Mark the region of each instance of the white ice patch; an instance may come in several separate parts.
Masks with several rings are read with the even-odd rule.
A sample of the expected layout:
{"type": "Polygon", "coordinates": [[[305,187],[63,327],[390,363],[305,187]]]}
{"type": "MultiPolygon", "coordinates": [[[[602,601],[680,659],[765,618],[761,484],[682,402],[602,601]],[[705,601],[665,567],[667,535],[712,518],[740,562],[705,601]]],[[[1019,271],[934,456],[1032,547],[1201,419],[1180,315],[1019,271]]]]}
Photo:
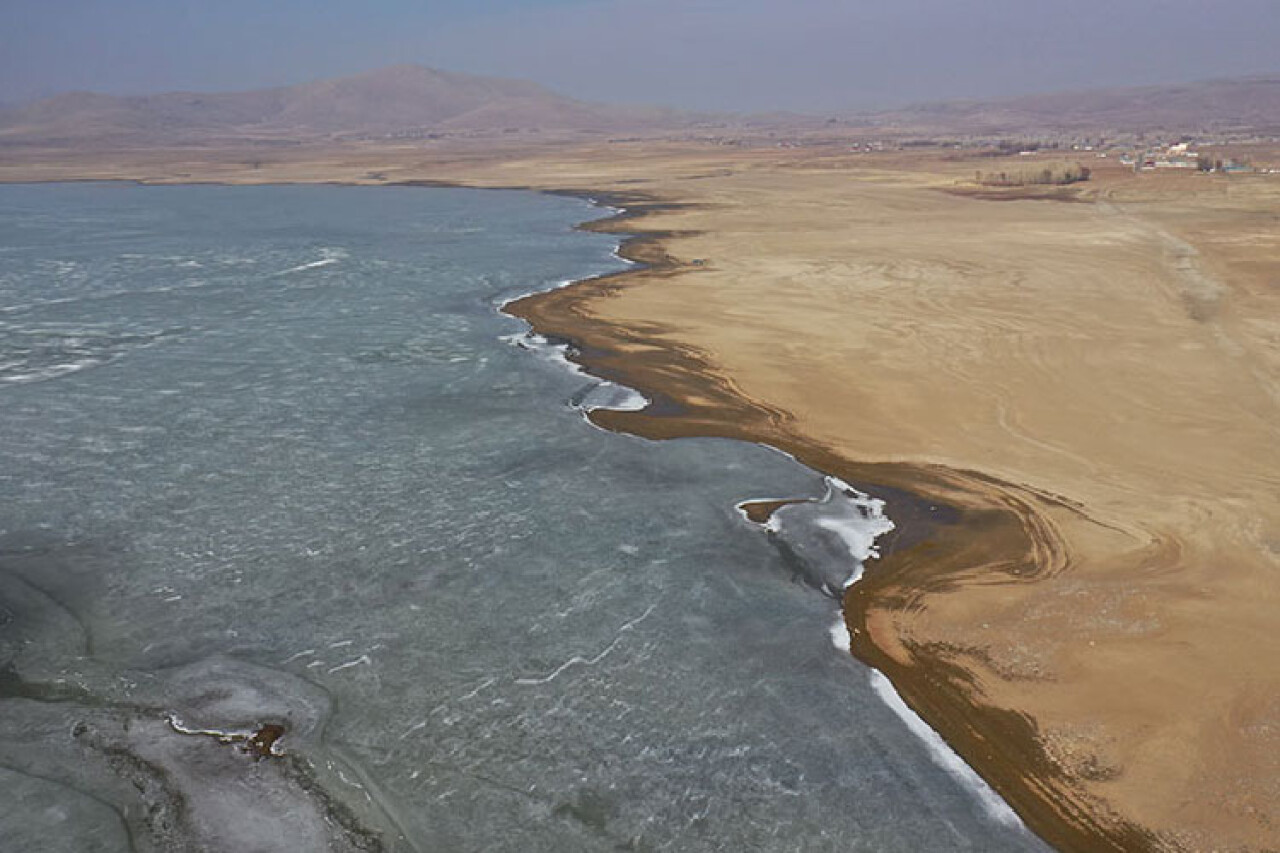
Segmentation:
{"type": "Polygon", "coordinates": [[[993,820],[1010,827],[1026,828],[1021,820],[1008,804],[967,764],[946,743],[938,734],[905,703],[889,679],[882,673],[874,669],[869,672],[872,689],[905,724],[909,730],[924,742],[933,761],[977,797],[983,809],[993,820]]]}
{"type": "Polygon", "coordinates": [[[649,399],[633,389],[608,381],[602,381],[587,392],[575,403],[575,407],[587,414],[598,409],[618,411],[641,411],[649,405],[649,399]]]}
{"type": "Polygon", "coordinates": [[[176,714],[170,713],[167,717],[167,722],[175,732],[185,735],[197,735],[214,737],[225,743],[246,739],[253,735],[253,730],[199,728],[185,724],[176,714]]]}
{"type": "Polygon", "coordinates": [[[836,477],[828,476],[826,482],[828,491],[821,502],[830,505],[832,512],[815,520],[816,525],[835,534],[845,546],[853,560],[854,566],[843,587],[847,589],[859,581],[863,576],[866,560],[880,557],[875,545],[876,538],[894,529],[894,524],[884,513],[884,501],[873,498],[857,490],[836,477]]]}
{"type": "Polygon", "coordinates": [[[612,256],[616,259],[631,266],[638,265],[639,262],[627,258],[621,254],[622,242],[619,242],[612,251],[612,256]]]}
{"type": "Polygon", "coordinates": [[[842,615],[830,626],[830,637],[833,644],[837,649],[846,653],[851,653],[852,649],[851,644],[851,638],[849,634],[847,625],[842,615]]]}
{"type": "MultiPolygon", "coordinates": [[[[11,372],[3,371],[0,377],[0,382],[16,384],[38,382],[52,380],[88,369],[104,363],[103,359],[89,358],[78,361],[67,363],[51,365],[31,370],[27,372],[11,372]]],[[[15,361],[2,366],[8,368],[17,364],[15,361]]]]}
{"type": "Polygon", "coordinates": [[[340,248],[326,248],[321,248],[321,259],[299,265],[282,271],[275,275],[280,276],[292,274],[333,265],[348,257],[348,253],[340,248]]]}
{"type": "Polygon", "coordinates": [[[362,655],[359,657],[338,665],[331,667],[327,671],[328,674],[332,674],[355,667],[361,664],[371,666],[373,662],[368,655],[362,655]]]}
{"type": "MultiPolygon", "coordinates": [[[[836,477],[824,477],[825,493],[821,498],[797,501],[776,510],[758,527],[785,540],[796,553],[815,567],[814,578],[820,578],[822,586],[835,596],[840,588],[847,589],[861,579],[866,561],[879,556],[875,543],[878,537],[892,530],[895,526],[884,512],[885,503],[858,490],[836,477]],[[813,535],[814,528],[831,535],[826,537],[813,535]]],[[[737,506],[738,512],[747,518],[746,502],[737,506]]],[[[840,639],[836,644],[844,649],[848,643],[840,639]]]]}

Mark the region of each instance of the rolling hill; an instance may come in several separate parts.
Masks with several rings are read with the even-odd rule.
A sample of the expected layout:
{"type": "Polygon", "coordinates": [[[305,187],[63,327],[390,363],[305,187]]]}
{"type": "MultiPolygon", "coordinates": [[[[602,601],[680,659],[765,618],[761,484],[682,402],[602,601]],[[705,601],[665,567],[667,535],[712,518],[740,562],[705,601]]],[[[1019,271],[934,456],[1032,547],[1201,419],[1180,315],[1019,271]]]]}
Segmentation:
{"type": "Polygon", "coordinates": [[[496,132],[520,130],[605,131],[655,124],[687,124],[696,118],[672,111],[615,107],[570,99],[531,82],[442,71],[414,65],[401,65],[348,77],[264,90],[228,93],[179,92],[140,96],[115,96],[82,92],[59,95],[0,112],[0,143],[179,143],[221,138],[266,138],[307,139],[319,137],[381,136],[434,132],[496,132]]]}
{"type": "Polygon", "coordinates": [[[1280,74],[1172,85],[1105,89],[1030,95],[992,100],[954,101],[919,105],[873,115],[876,122],[936,133],[1122,132],[1133,133],[1255,132],[1262,134],[1280,133],[1280,74]]]}
{"type": "Polygon", "coordinates": [[[21,106],[0,109],[0,146],[153,146],[214,143],[222,141],[269,141],[486,135],[535,132],[632,134],[684,132],[699,126],[748,132],[798,131],[844,127],[845,132],[876,134],[888,130],[907,136],[942,135],[1172,133],[1237,133],[1280,134],[1280,74],[1176,85],[1043,94],[991,100],[948,101],[877,112],[850,114],[833,121],[785,113],[739,117],[600,104],[571,99],[532,82],[442,71],[415,65],[401,65],[348,77],[263,90],[227,93],[179,92],[139,96],[116,96],[81,92],[58,95],[21,106]]]}

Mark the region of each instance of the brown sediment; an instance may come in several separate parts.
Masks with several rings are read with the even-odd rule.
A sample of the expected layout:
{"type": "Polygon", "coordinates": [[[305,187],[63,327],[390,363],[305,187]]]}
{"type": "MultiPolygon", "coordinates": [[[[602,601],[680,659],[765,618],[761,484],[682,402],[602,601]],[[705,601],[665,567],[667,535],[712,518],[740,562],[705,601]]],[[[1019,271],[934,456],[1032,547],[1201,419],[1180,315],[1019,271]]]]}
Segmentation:
{"type": "Polygon", "coordinates": [[[276,756],[280,754],[276,749],[276,744],[286,731],[283,725],[269,723],[261,726],[243,742],[242,750],[257,760],[276,756]]]}
{"type": "MultiPolygon", "coordinates": [[[[1157,847],[1153,834],[1119,817],[1077,788],[1046,752],[1034,721],[1025,715],[986,704],[972,674],[956,660],[955,651],[940,644],[915,642],[897,635],[884,614],[919,607],[925,595],[979,577],[1029,581],[1064,569],[1069,558],[1046,510],[1082,511],[1064,500],[976,472],[910,464],[861,462],[849,459],[795,432],[787,413],[747,398],[698,351],[663,338],[661,329],[606,322],[586,308],[636,281],[696,272],[696,267],[674,261],[662,246],[670,234],[647,232],[626,237],[618,254],[646,266],[524,298],[507,305],[505,311],[526,321],[537,333],[571,343],[572,357],[595,375],[643,391],[654,403],[642,411],[595,410],[590,417],[599,427],[652,439],[717,437],[767,444],[786,452],[808,467],[839,477],[886,501],[886,512],[897,528],[880,539],[881,557],[845,595],[844,610],[855,657],[886,674],[908,705],[934,728],[1011,805],[1032,830],[1058,849],[1136,851],[1157,847]]],[[[627,234],[626,227],[654,208],[671,209],[642,196],[612,197],[606,203],[628,205],[625,213],[585,224],[592,231],[627,234]]],[[[740,506],[752,521],[764,522],[779,508],[797,500],[751,501],[740,506]]]]}

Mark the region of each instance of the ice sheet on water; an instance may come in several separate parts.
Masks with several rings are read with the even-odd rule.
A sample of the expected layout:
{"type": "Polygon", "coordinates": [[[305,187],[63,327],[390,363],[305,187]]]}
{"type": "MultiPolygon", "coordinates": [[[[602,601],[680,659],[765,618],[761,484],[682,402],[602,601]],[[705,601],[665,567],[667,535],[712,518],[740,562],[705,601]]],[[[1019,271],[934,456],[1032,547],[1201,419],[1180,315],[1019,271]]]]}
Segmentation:
{"type": "MultiPolygon", "coordinates": [[[[706,838],[726,849],[843,849],[851,839],[878,850],[1035,850],[1035,845],[974,811],[970,793],[936,764],[872,689],[852,659],[829,652],[832,601],[786,579],[783,559],[764,537],[745,535],[728,508],[742,495],[815,491],[814,474],[763,448],[710,440],[648,443],[588,429],[566,404],[624,403],[579,373],[541,368],[524,350],[495,343],[520,325],[492,310],[494,295],[614,267],[612,238],[573,231],[584,205],[525,194],[303,187],[76,188],[0,187],[0,227],[23,210],[23,246],[40,242],[79,267],[62,285],[76,300],[39,306],[32,290],[53,285],[22,273],[37,251],[0,253],[0,305],[33,305],[0,320],[116,330],[196,329],[65,381],[0,386],[0,495],[0,543],[0,606],[14,617],[0,625],[0,645],[15,674],[0,680],[0,764],[73,781],[122,813],[168,815],[173,790],[202,800],[191,825],[140,827],[138,837],[259,826],[312,843],[316,815],[329,816],[340,849],[347,824],[381,832],[388,848],[565,850],[620,846],[682,847],[706,838]],[[288,723],[280,759],[258,761],[219,739],[271,722],[288,723]],[[167,260],[118,261],[122,252],[201,260],[208,287],[173,287],[193,272],[167,260]],[[271,273],[317,261],[320,246],[348,248],[343,262],[278,278],[271,273]],[[164,767],[170,782],[123,768],[138,761],[164,767]],[[241,810],[280,802],[275,817],[241,810]]],[[[805,525],[844,569],[824,579],[838,592],[860,541],[846,530],[837,485],[810,509],[836,526],[805,525]]],[[[242,837],[222,848],[255,849],[242,837]]]]}

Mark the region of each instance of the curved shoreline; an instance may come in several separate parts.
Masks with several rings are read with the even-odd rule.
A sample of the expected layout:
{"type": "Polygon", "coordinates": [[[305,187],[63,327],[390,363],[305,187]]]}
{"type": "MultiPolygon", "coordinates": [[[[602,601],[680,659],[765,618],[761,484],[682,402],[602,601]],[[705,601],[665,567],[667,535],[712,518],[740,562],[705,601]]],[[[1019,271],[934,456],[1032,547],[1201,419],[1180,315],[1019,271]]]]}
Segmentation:
{"type": "MultiPolygon", "coordinates": [[[[1062,499],[976,472],[937,465],[852,460],[798,432],[786,412],[749,399],[698,350],[666,340],[659,326],[617,325],[591,315],[586,306],[638,281],[697,273],[699,265],[682,263],[665,251],[666,240],[694,233],[633,230],[626,227],[652,214],[692,206],[639,193],[556,189],[540,184],[472,184],[462,180],[412,180],[373,185],[533,191],[588,200],[622,212],[580,224],[581,229],[621,236],[618,255],[638,266],[512,300],[503,310],[528,322],[535,333],[573,345],[572,359],[595,376],[637,390],[652,401],[642,412],[595,410],[587,418],[599,427],[648,438],[719,437],[769,445],[785,452],[812,469],[834,475],[886,501],[897,528],[879,539],[882,556],[846,595],[843,607],[855,657],[887,676],[904,701],[1010,804],[1031,830],[1058,849],[1130,851],[1161,848],[1159,837],[1108,812],[1104,804],[1081,791],[1055,764],[1041,744],[1033,718],[985,704],[975,674],[956,661],[955,649],[919,643],[895,631],[894,615],[913,612],[929,594],[979,576],[1000,578],[1007,583],[1022,583],[1059,572],[1070,559],[1045,509],[1080,510],[1062,499]]],[[[138,184],[240,182],[119,178],[138,184]]],[[[361,185],[360,181],[329,180],[324,183],[361,185]]],[[[315,183],[285,179],[282,184],[315,183]]]]}
{"type": "Polygon", "coordinates": [[[581,224],[580,229],[622,236],[617,254],[637,266],[509,301],[501,310],[526,321],[534,333],[570,344],[569,358],[600,379],[633,388],[652,401],[643,411],[595,410],[586,416],[598,427],[655,440],[685,437],[728,438],[773,446],[814,470],[838,477],[885,501],[897,526],[879,539],[881,556],[845,594],[842,608],[856,658],[886,676],[908,707],[919,716],[1014,809],[1032,831],[1057,848],[1128,851],[1158,848],[1158,840],[1143,828],[1106,813],[1101,803],[1080,791],[1051,760],[1039,740],[1034,719],[984,703],[980,685],[947,648],[915,642],[895,631],[894,614],[918,609],[928,594],[981,574],[1008,583],[1023,583],[1062,572],[1071,559],[1047,512],[1050,508],[1084,515],[1065,500],[976,472],[935,465],[851,460],[798,433],[787,413],[747,398],[698,351],[663,340],[661,328],[625,328],[592,315],[587,305],[639,280],[670,279],[697,271],[698,265],[678,262],[663,246],[676,233],[633,230],[627,227],[649,215],[684,206],[647,195],[543,190],[552,194],[582,198],[620,212],[581,224]]]}

